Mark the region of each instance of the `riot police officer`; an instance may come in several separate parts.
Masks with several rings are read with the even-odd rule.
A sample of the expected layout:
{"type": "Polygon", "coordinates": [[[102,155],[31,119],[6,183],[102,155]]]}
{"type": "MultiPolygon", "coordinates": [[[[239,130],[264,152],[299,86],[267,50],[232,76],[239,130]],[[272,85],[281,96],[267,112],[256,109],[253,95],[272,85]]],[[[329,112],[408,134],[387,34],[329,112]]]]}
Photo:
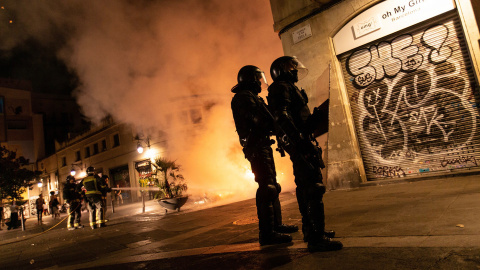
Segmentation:
{"type": "Polygon", "coordinates": [[[305,67],[296,57],[288,56],[283,56],[278,58],[272,63],[270,71],[274,82],[269,86],[267,99],[269,104],[269,108],[276,120],[276,134],[279,142],[288,153],[293,164],[296,187],[296,194],[300,212],[302,216],[302,230],[310,251],[337,250],[343,247],[342,242],[330,240],[334,235],[333,231],[325,232],[325,222],[323,196],[326,190],[322,180],[321,168],[324,167],[320,149],[313,135],[316,122],[312,123],[312,115],[308,106],[308,98],[304,90],[300,90],[295,84],[301,78],[307,75],[308,71],[305,67]]]}
{"type": "Polygon", "coordinates": [[[95,174],[95,168],[90,166],[86,169],[87,176],[80,183],[77,187],[77,191],[79,191],[78,188],[85,189],[85,194],[87,201],[87,208],[89,212],[89,216],[90,226],[94,230],[98,224],[98,228],[102,227],[106,227],[105,220],[101,219],[104,217],[102,203],[102,194],[104,187],[102,185],[102,181],[99,176],[95,174]]]}
{"type": "Polygon", "coordinates": [[[237,78],[238,84],[232,88],[231,92],[235,93],[231,103],[231,107],[235,124],[240,141],[245,156],[251,164],[252,171],[259,186],[256,193],[256,198],[257,214],[259,221],[259,241],[261,245],[278,244],[291,242],[292,239],[290,235],[286,234],[298,231],[298,227],[293,225],[288,225],[282,224],[281,207],[279,199],[279,195],[281,188],[279,184],[276,180],[276,172],[271,145],[275,142],[269,138],[273,131],[273,119],[266,106],[262,98],[258,95],[261,91],[263,82],[266,86],[266,80],[263,72],[256,66],[247,65],[240,69],[237,78]]]}
{"type": "Polygon", "coordinates": [[[76,189],[77,185],[74,177],[69,175],[67,177],[65,185],[63,191],[63,196],[66,200],[69,206],[68,209],[67,229],[69,230],[73,230],[84,227],[80,224],[81,218],[81,195],[76,189]]]}

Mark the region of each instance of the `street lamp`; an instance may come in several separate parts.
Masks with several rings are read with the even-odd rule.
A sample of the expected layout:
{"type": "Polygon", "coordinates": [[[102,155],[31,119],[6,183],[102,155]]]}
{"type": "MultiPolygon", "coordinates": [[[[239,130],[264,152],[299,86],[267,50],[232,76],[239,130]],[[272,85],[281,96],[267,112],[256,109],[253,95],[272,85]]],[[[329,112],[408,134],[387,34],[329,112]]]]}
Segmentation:
{"type": "Polygon", "coordinates": [[[70,174],[71,176],[75,176],[76,174],[75,166],[76,167],[80,168],[81,171],[83,168],[83,166],[81,162],[80,165],[76,164],[74,164],[72,163],[70,174]]]}
{"type": "Polygon", "coordinates": [[[137,140],[137,152],[140,154],[142,154],[144,150],[143,145],[142,147],[142,143],[143,141],[150,150],[150,144],[149,137],[145,138],[147,139],[141,139],[138,135],[134,138],[137,140]]]}
{"type": "Polygon", "coordinates": [[[137,142],[137,152],[141,154],[142,152],[143,154],[143,150],[144,150],[140,142],[137,142]]]}

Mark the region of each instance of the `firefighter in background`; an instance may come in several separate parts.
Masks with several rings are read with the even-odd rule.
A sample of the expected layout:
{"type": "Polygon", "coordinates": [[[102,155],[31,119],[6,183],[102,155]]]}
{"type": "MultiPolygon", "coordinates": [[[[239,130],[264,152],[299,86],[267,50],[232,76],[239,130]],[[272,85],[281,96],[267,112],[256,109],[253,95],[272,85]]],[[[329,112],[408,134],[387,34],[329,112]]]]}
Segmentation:
{"type": "Polygon", "coordinates": [[[278,244],[292,242],[292,237],[286,233],[292,233],[298,231],[298,227],[294,225],[282,225],[281,207],[279,199],[279,195],[281,188],[276,179],[276,172],[271,145],[275,142],[269,138],[273,132],[273,119],[266,106],[262,98],[258,95],[261,91],[263,82],[266,87],[266,80],[263,72],[258,67],[249,65],[241,68],[237,78],[238,84],[230,90],[235,94],[231,102],[231,106],[235,124],[240,141],[245,156],[251,164],[252,171],[259,186],[256,193],[256,198],[257,214],[259,221],[259,239],[260,245],[278,244]]]}
{"type": "Polygon", "coordinates": [[[66,180],[66,183],[63,190],[63,198],[67,201],[68,205],[68,213],[69,215],[67,221],[67,230],[73,230],[83,228],[83,225],[80,224],[81,218],[81,205],[82,197],[81,193],[77,192],[77,186],[76,181],[74,177],[69,175],[66,180]]]}
{"type": "Polygon", "coordinates": [[[95,168],[90,166],[86,169],[87,176],[81,181],[77,187],[77,192],[81,192],[82,189],[84,189],[87,203],[87,207],[89,214],[90,228],[95,229],[98,225],[98,228],[102,227],[106,227],[105,220],[101,219],[104,217],[102,203],[102,193],[105,187],[102,183],[101,178],[94,173],[95,168]]]}
{"type": "Polygon", "coordinates": [[[288,153],[293,164],[296,187],[296,194],[300,212],[302,216],[302,229],[304,236],[304,241],[308,242],[308,248],[310,252],[342,249],[342,242],[330,240],[334,235],[333,231],[325,231],[325,219],[323,197],[326,190],[322,180],[321,168],[325,167],[321,155],[321,151],[315,139],[314,132],[319,126],[319,122],[328,123],[328,102],[314,109],[313,116],[308,106],[308,98],[304,90],[300,90],[295,84],[300,76],[304,77],[308,72],[304,65],[295,57],[283,56],[273,62],[270,70],[273,83],[269,86],[267,98],[270,110],[275,118],[277,138],[279,142],[288,153]],[[327,114],[325,116],[325,106],[327,114]]]}
{"type": "Polygon", "coordinates": [[[103,219],[105,223],[107,222],[106,218],[107,208],[107,193],[112,191],[108,184],[109,180],[109,179],[108,175],[102,175],[101,180],[102,192],[102,202],[103,212],[102,221],[103,219]]]}

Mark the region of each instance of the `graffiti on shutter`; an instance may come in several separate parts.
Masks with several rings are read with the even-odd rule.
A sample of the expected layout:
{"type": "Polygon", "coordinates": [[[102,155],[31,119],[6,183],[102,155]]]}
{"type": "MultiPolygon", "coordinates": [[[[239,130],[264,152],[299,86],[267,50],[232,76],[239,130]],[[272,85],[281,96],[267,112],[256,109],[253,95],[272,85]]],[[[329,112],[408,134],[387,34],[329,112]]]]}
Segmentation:
{"type": "Polygon", "coordinates": [[[355,125],[366,173],[369,180],[396,177],[416,177],[449,170],[480,169],[480,148],[479,115],[480,101],[479,88],[475,83],[467,49],[464,43],[462,30],[454,12],[441,21],[428,22],[402,31],[393,35],[347,52],[339,56],[343,71],[355,125]]]}

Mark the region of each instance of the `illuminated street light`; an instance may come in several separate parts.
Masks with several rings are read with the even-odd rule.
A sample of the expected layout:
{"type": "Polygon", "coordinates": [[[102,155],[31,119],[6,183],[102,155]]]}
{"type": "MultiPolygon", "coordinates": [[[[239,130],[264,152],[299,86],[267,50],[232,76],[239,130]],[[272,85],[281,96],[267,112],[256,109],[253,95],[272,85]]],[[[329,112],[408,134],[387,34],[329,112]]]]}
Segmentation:
{"type": "Polygon", "coordinates": [[[140,142],[138,142],[137,145],[137,152],[141,154],[142,152],[143,154],[143,150],[144,150],[140,142]]]}
{"type": "Polygon", "coordinates": [[[75,176],[76,174],[76,172],[75,167],[77,167],[81,169],[79,170],[83,170],[83,165],[81,162],[80,165],[76,164],[74,164],[72,163],[70,174],[71,176],[75,176]]]}
{"type": "Polygon", "coordinates": [[[144,150],[143,145],[142,147],[142,142],[144,142],[148,148],[149,150],[150,148],[150,144],[149,137],[145,138],[147,139],[141,139],[138,135],[134,138],[137,140],[137,152],[140,154],[142,154],[144,150]]]}

